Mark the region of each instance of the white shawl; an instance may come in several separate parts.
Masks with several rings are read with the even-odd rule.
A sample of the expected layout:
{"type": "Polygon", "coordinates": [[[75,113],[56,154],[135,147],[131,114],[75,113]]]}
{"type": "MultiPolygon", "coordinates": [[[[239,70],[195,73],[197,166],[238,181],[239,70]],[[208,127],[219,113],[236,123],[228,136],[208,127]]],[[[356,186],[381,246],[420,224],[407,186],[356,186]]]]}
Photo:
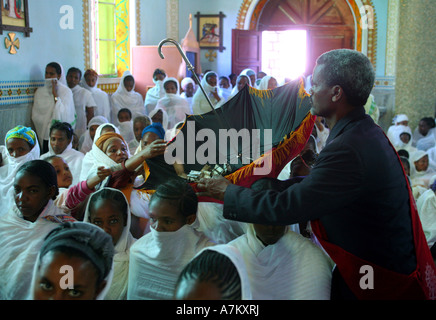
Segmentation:
{"type": "Polygon", "coordinates": [[[44,154],[39,158],[43,160],[49,157],[55,155],[63,158],[68,165],[72,174],[73,180],[71,185],[75,185],[81,181],[80,177],[82,166],[82,162],[85,155],[83,153],[76,150],[72,148],[72,141],[61,154],[55,154],[52,147],[49,142],[49,152],[44,154]]]}
{"type": "Polygon", "coordinates": [[[89,132],[89,128],[95,125],[101,125],[107,123],[109,123],[108,119],[103,116],[96,116],[92,118],[88,124],[88,130],[84,133],[80,139],[80,151],[85,154],[91,150],[93,142],[89,132]]]}
{"type": "Polygon", "coordinates": [[[168,127],[168,125],[169,121],[167,112],[162,108],[158,107],[156,107],[150,112],[149,116],[152,121],[152,122],[156,122],[152,120],[152,117],[160,110],[161,110],[163,115],[162,118],[163,118],[162,125],[163,129],[166,131],[171,128],[168,127]]]}
{"type": "Polygon", "coordinates": [[[102,188],[91,195],[88,202],[83,221],[90,223],[89,218],[90,214],[89,209],[89,203],[92,197],[96,196],[100,192],[105,189],[110,189],[122,194],[126,202],[128,210],[126,226],[124,228],[120,238],[115,245],[115,254],[113,260],[113,276],[111,285],[105,297],[106,300],[126,300],[127,298],[128,275],[129,271],[129,264],[130,248],[136,240],[133,237],[130,232],[131,220],[131,215],[128,201],[122,192],[116,189],[110,188],[102,188]]]}
{"type": "Polygon", "coordinates": [[[180,92],[178,80],[170,77],[165,79],[164,84],[169,81],[174,81],[177,85],[177,94],[171,94],[165,93],[164,97],[158,100],[156,107],[157,109],[161,108],[161,109],[165,110],[168,116],[168,124],[167,126],[169,130],[174,127],[178,122],[185,121],[187,114],[190,115],[190,106],[187,100],[181,97],[179,93],[180,92]]]}
{"type": "Polygon", "coordinates": [[[115,93],[111,95],[112,109],[112,121],[115,125],[119,125],[118,118],[118,113],[120,109],[125,108],[129,109],[132,114],[132,119],[138,116],[145,116],[145,110],[142,95],[135,91],[136,84],[134,84],[133,88],[129,93],[126,89],[124,83],[124,79],[128,76],[133,76],[129,71],[125,71],[120,81],[120,83],[115,93]]]}
{"type": "Polygon", "coordinates": [[[204,234],[198,231],[198,222],[197,220],[191,225],[185,225],[178,230],[173,232],[159,232],[152,228],[149,233],[137,240],[130,250],[130,263],[128,293],[128,300],[169,300],[173,298],[175,287],[179,274],[187,263],[201,250],[206,247],[214,245],[204,234]]]}
{"type": "Polygon", "coordinates": [[[91,150],[87,152],[83,159],[81,172],[80,177],[80,181],[86,181],[91,174],[96,174],[98,167],[103,166],[107,168],[117,165],[117,163],[108,157],[95,143],[101,135],[101,129],[108,125],[111,126],[115,129],[115,132],[119,134],[119,129],[112,124],[107,123],[99,126],[95,133],[94,140],[91,150]]]}
{"type": "Polygon", "coordinates": [[[268,90],[268,86],[269,82],[270,79],[274,77],[270,76],[266,75],[268,76],[264,76],[261,80],[258,86],[258,89],[261,90],[268,90]]]}
{"type": "Polygon", "coordinates": [[[157,80],[153,79],[153,83],[156,85],[147,91],[144,103],[145,110],[146,114],[148,114],[149,115],[152,110],[156,107],[158,100],[165,96],[165,92],[162,80],[157,80]]]}
{"type": "Polygon", "coordinates": [[[81,86],[90,91],[95,102],[97,107],[94,110],[94,116],[101,116],[105,117],[108,121],[106,122],[110,122],[112,121],[111,114],[111,107],[109,95],[104,91],[97,87],[98,82],[98,78],[94,87],[90,87],[86,82],[86,81],[83,77],[81,81],[81,86]]]}
{"type": "Polygon", "coordinates": [[[60,81],[57,81],[58,87],[58,100],[55,104],[53,93],[52,95],[52,83],[51,81],[56,79],[46,79],[44,87],[38,88],[35,93],[31,117],[42,146],[43,140],[49,140],[49,130],[53,121],[57,121],[66,122],[72,125],[73,129],[75,129],[76,117],[76,113],[72,91],[60,81]]]}
{"type": "Polygon", "coordinates": [[[86,108],[93,107],[94,111],[96,108],[96,103],[93,98],[91,92],[78,85],[71,89],[72,90],[75,108],[77,119],[75,129],[74,131],[77,135],[79,137],[86,131],[87,127],[87,123],[86,108]]]}
{"type": "Polygon", "coordinates": [[[225,244],[218,244],[218,245],[207,247],[200,251],[196,256],[197,257],[203,252],[207,250],[212,250],[224,255],[225,256],[230,259],[233,264],[237,270],[241,283],[241,300],[253,300],[252,293],[249,276],[247,272],[247,268],[244,260],[240,252],[236,247],[225,244]]]}
{"type": "MultiPolygon", "coordinates": [[[[18,170],[23,164],[29,161],[36,160],[40,159],[40,149],[39,144],[36,137],[35,146],[27,154],[17,158],[12,157],[4,146],[0,146],[2,150],[3,164],[0,168],[0,217],[7,213],[14,204],[14,190],[13,186],[15,177],[18,170]]],[[[5,144],[6,146],[6,138],[5,140],[5,144]]]]}
{"type": "Polygon", "coordinates": [[[433,190],[429,189],[422,194],[418,199],[416,203],[418,212],[421,222],[426,239],[430,248],[436,241],[436,195],[433,190]]]}
{"type": "Polygon", "coordinates": [[[119,123],[118,128],[120,132],[121,136],[123,136],[124,140],[128,143],[129,143],[133,140],[136,140],[133,128],[133,120],[129,120],[131,121],[127,121],[119,123]]]}
{"type": "Polygon", "coordinates": [[[436,172],[431,166],[430,163],[430,156],[429,159],[429,165],[426,171],[417,171],[414,163],[422,158],[426,155],[428,156],[428,153],[425,151],[419,150],[410,154],[409,163],[410,161],[410,176],[412,187],[421,186],[425,188],[429,187],[430,180],[431,178],[436,172]]]}
{"type": "Polygon", "coordinates": [[[229,243],[240,251],[245,261],[252,291],[253,300],[330,300],[332,266],[331,261],[323,252],[308,239],[288,230],[278,242],[273,245],[264,246],[255,234],[254,228],[251,224],[247,234],[229,243]]]}
{"type": "MultiPolygon", "coordinates": [[[[221,105],[225,103],[225,100],[217,86],[212,87],[212,86],[208,84],[206,80],[208,75],[213,74],[217,77],[218,82],[218,76],[215,72],[211,71],[206,73],[203,77],[201,81],[201,85],[209,98],[212,104],[215,109],[219,108],[221,105]],[[216,90],[221,99],[219,102],[214,97],[211,92],[216,90]]],[[[211,107],[201,88],[199,88],[194,95],[192,105],[193,114],[203,114],[212,111],[211,107]]]]}
{"type": "Polygon", "coordinates": [[[233,87],[231,95],[228,99],[229,100],[235,96],[239,91],[238,86],[239,80],[240,82],[241,77],[244,77],[249,80],[248,81],[247,85],[250,86],[252,86],[251,81],[249,76],[244,74],[240,74],[237,78],[236,83],[237,84],[233,87]]]}
{"type": "Polygon", "coordinates": [[[50,231],[58,226],[58,223],[54,223],[41,218],[49,215],[54,216],[58,214],[64,214],[61,210],[55,206],[51,199],[38,219],[34,222],[26,221],[22,216],[18,208],[14,204],[6,215],[0,220],[0,300],[20,300],[27,299],[30,293],[32,274],[38,253],[43,243],[44,238],[50,231]]]}

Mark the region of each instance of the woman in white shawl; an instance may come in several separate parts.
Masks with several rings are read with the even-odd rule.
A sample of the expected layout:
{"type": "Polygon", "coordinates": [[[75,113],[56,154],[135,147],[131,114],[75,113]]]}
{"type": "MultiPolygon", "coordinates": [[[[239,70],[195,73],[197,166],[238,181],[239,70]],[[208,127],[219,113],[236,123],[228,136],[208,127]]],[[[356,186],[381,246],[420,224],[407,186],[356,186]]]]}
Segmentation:
{"type": "Polygon", "coordinates": [[[183,180],[175,180],[159,185],[150,200],[149,213],[151,224],[151,230],[135,242],[130,251],[130,263],[128,293],[128,300],[172,300],[178,275],[184,267],[200,250],[213,244],[204,234],[198,231],[198,221],[196,217],[198,199],[192,187],[183,180]]]}
{"type": "Polygon", "coordinates": [[[256,74],[253,69],[247,68],[240,72],[240,75],[245,75],[249,77],[250,79],[251,86],[255,87],[256,83],[256,78],[257,80],[256,74]]]}
{"type": "Polygon", "coordinates": [[[274,77],[270,76],[266,75],[268,76],[264,76],[260,82],[258,88],[260,90],[271,90],[275,89],[278,85],[277,81],[274,77]]]}
{"type": "Polygon", "coordinates": [[[179,300],[252,300],[252,295],[249,278],[244,260],[241,254],[235,247],[224,244],[221,244],[205,248],[196,255],[186,266],[180,274],[175,288],[174,298],[179,300]]]}
{"type": "Polygon", "coordinates": [[[421,119],[418,126],[415,130],[413,137],[413,142],[417,149],[427,151],[432,148],[436,146],[436,128],[435,119],[430,117],[426,117],[421,119]]]}
{"type": "Polygon", "coordinates": [[[109,235],[98,227],[84,222],[76,222],[74,223],[65,223],[50,232],[46,237],[37,257],[33,273],[30,296],[31,300],[104,300],[112,284],[114,248],[109,235]],[[66,266],[70,268],[61,269],[66,266]]]}
{"type": "Polygon", "coordinates": [[[230,77],[224,76],[220,76],[219,79],[219,85],[221,93],[225,100],[228,101],[228,100],[232,93],[233,87],[229,78],[230,77]]]}
{"type": "Polygon", "coordinates": [[[231,95],[228,99],[230,99],[236,95],[240,90],[247,85],[248,86],[252,86],[251,83],[250,77],[246,75],[239,75],[236,80],[236,83],[235,87],[233,87],[231,95]]]}
{"type": "Polygon", "coordinates": [[[189,104],[190,108],[190,112],[192,113],[192,107],[193,97],[195,93],[196,87],[196,85],[194,81],[191,77],[185,77],[181,82],[181,88],[183,91],[180,95],[182,96],[181,97],[187,100],[189,104]]]}
{"type": "Polygon", "coordinates": [[[188,102],[180,96],[180,92],[179,83],[176,79],[171,77],[167,77],[164,81],[163,85],[165,90],[165,95],[157,103],[156,108],[165,110],[168,116],[168,129],[172,129],[177,123],[185,120],[187,114],[190,115],[190,107],[188,102]]]}
{"type": "Polygon", "coordinates": [[[429,157],[426,151],[419,150],[414,152],[410,156],[410,175],[412,187],[420,186],[424,188],[429,188],[430,179],[436,172],[431,166],[430,168],[429,157]]]}
{"type": "Polygon", "coordinates": [[[157,122],[161,123],[164,130],[166,131],[172,128],[169,128],[169,118],[167,113],[164,109],[160,107],[157,107],[151,111],[149,115],[150,120],[151,118],[152,123],[156,123],[157,122]]]}
{"type": "Polygon", "coordinates": [[[109,123],[108,119],[103,116],[96,116],[92,118],[88,124],[88,128],[86,132],[80,137],[79,142],[79,150],[84,154],[85,154],[90,151],[92,147],[93,141],[97,128],[101,125],[107,123],[109,123]]]}
{"type": "Polygon", "coordinates": [[[399,126],[398,130],[394,131],[398,136],[393,141],[397,144],[393,144],[393,145],[397,151],[400,150],[405,150],[410,154],[418,150],[416,148],[412,146],[412,131],[410,127],[403,126],[399,126]]]}
{"type": "Polygon", "coordinates": [[[389,139],[393,145],[395,145],[399,143],[398,138],[399,140],[399,136],[398,131],[400,131],[404,130],[404,127],[408,127],[409,120],[406,114],[400,114],[396,115],[393,119],[393,125],[391,125],[388,129],[386,134],[389,139]]]}
{"type": "Polygon", "coordinates": [[[166,75],[165,71],[161,69],[155,69],[154,73],[153,74],[153,79],[152,79],[155,86],[151,88],[147,91],[144,103],[145,111],[147,115],[150,115],[150,112],[156,107],[158,100],[164,97],[165,93],[165,91],[163,87],[163,82],[167,76],[166,75]]]}
{"type": "Polygon", "coordinates": [[[17,126],[7,132],[5,139],[5,146],[0,146],[1,153],[0,170],[0,217],[7,213],[14,203],[13,192],[14,192],[13,187],[14,179],[19,168],[26,162],[40,158],[40,148],[38,142],[36,133],[30,128],[22,126],[17,126]]]}
{"type": "Polygon", "coordinates": [[[308,239],[292,231],[286,226],[272,226],[250,225],[246,234],[228,243],[239,250],[245,262],[250,281],[253,300],[330,300],[332,270],[333,264],[321,249],[314,244],[308,239]]]}
{"type": "Polygon", "coordinates": [[[64,214],[62,210],[56,207],[53,201],[58,193],[56,172],[52,165],[42,160],[32,160],[22,165],[17,172],[13,186],[15,202],[9,209],[8,213],[0,219],[0,300],[20,300],[29,298],[32,274],[38,253],[45,237],[49,232],[63,222],[75,222],[73,218],[64,214]]]}
{"type": "MultiPolygon", "coordinates": [[[[216,72],[210,71],[204,75],[201,81],[201,85],[212,103],[212,107],[216,109],[226,102],[220,91],[218,87],[218,76],[216,72]]],[[[208,101],[201,89],[198,89],[194,95],[193,100],[192,109],[194,114],[202,114],[207,113],[212,111],[211,106],[208,101]]]]}
{"type": "Polygon", "coordinates": [[[48,143],[49,137],[49,130],[53,121],[57,121],[66,122],[72,125],[73,129],[75,128],[76,114],[72,91],[67,86],[61,65],[54,62],[49,64],[46,66],[45,77],[45,85],[37,90],[35,92],[31,118],[35,126],[36,132],[40,140],[40,145],[41,147],[48,143]]]}
{"type": "Polygon", "coordinates": [[[43,160],[54,155],[56,155],[64,159],[71,171],[73,179],[72,184],[76,184],[80,182],[80,176],[82,168],[82,162],[85,155],[81,152],[73,149],[72,144],[73,132],[71,127],[68,123],[56,122],[50,129],[49,152],[44,154],[39,157],[43,160]],[[60,136],[63,141],[53,148],[53,139],[58,139],[60,136]],[[63,145],[60,147],[61,143],[63,145]]]}
{"type": "MultiPolygon", "coordinates": [[[[427,189],[417,200],[416,203],[418,212],[421,222],[424,233],[429,247],[431,247],[435,244],[436,240],[436,197],[435,190],[431,189],[427,189]]],[[[434,184],[436,180],[436,175],[431,178],[431,184],[434,184]]]]}
{"type": "Polygon", "coordinates": [[[135,81],[130,71],[125,71],[120,81],[120,83],[115,93],[111,97],[112,118],[112,122],[116,125],[118,125],[118,113],[120,109],[126,108],[130,109],[132,113],[132,118],[139,116],[145,115],[144,101],[143,100],[142,95],[135,91],[135,81]]]}
{"type": "Polygon", "coordinates": [[[96,131],[94,137],[93,143],[91,149],[85,156],[83,159],[81,172],[80,177],[80,181],[84,181],[92,174],[96,172],[97,168],[101,166],[105,166],[109,167],[114,165],[114,162],[109,159],[96,145],[95,142],[99,139],[101,135],[107,132],[114,132],[120,134],[119,129],[114,125],[110,123],[106,123],[99,126],[96,131]]]}
{"type": "Polygon", "coordinates": [[[111,113],[111,108],[109,95],[104,91],[98,88],[98,73],[91,69],[88,69],[85,73],[83,79],[82,77],[81,86],[90,91],[97,106],[94,111],[94,116],[102,116],[108,120],[107,122],[112,122],[111,113]]]}
{"type": "Polygon", "coordinates": [[[113,276],[112,283],[105,299],[108,300],[127,300],[127,294],[130,247],[136,241],[130,233],[131,219],[131,213],[129,207],[129,203],[124,194],[119,190],[111,188],[102,188],[90,196],[83,221],[97,225],[111,235],[115,249],[113,268],[113,276]],[[107,210],[108,206],[113,209],[107,210]]]}

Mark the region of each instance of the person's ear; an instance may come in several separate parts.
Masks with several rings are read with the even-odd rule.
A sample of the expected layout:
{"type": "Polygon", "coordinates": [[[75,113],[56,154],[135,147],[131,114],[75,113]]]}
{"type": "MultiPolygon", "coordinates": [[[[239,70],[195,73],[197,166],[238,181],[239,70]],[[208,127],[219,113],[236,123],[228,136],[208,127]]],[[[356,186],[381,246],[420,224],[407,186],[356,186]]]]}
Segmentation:
{"type": "Polygon", "coordinates": [[[338,102],[342,97],[344,93],[344,92],[341,86],[337,85],[336,85],[331,89],[332,95],[332,101],[334,102],[338,102]]]}
{"type": "Polygon", "coordinates": [[[55,199],[55,198],[58,194],[58,190],[57,186],[53,186],[55,185],[48,187],[48,195],[49,199],[55,199]]]}
{"type": "Polygon", "coordinates": [[[189,215],[186,219],[186,223],[190,225],[196,220],[196,214],[193,214],[189,215]]]}

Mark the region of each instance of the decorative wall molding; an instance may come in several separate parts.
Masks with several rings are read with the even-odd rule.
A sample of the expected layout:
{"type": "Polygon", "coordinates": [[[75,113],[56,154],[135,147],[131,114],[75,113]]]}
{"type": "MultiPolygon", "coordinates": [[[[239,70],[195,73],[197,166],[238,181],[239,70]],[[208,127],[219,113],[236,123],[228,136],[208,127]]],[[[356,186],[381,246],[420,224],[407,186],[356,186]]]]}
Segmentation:
{"type": "Polygon", "coordinates": [[[179,0],[167,0],[166,5],[167,13],[166,22],[167,20],[166,31],[167,37],[173,39],[177,41],[179,41],[179,0]]]}
{"type": "Polygon", "coordinates": [[[0,106],[7,105],[29,103],[33,103],[34,95],[37,88],[44,86],[45,80],[31,80],[29,81],[0,81],[0,106]]]}
{"type": "Polygon", "coordinates": [[[389,0],[388,9],[388,14],[387,37],[386,50],[385,73],[386,76],[395,76],[396,74],[397,53],[398,47],[399,28],[400,16],[400,0],[389,0]]]}

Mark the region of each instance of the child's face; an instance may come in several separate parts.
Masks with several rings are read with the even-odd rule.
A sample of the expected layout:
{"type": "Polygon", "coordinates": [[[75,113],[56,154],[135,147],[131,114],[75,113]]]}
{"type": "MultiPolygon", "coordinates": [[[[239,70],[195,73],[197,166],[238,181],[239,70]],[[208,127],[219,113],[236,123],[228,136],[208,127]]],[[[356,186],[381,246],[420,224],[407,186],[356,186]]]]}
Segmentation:
{"type": "Polygon", "coordinates": [[[146,132],[142,138],[142,146],[145,147],[148,145],[149,145],[154,141],[158,139],[159,139],[159,137],[156,133],[152,132],[146,132]]]}
{"type": "Polygon", "coordinates": [[[177,87],[175,83],[171,81],[165,84],[165,89],[166,93],[171,94],[177,94],[177,87]]]}
{"type": "Polygon", "coordinates": [[[123,213],[119,210],[117,206],[111,200],[107,200],[99,199],[94,205],[90,213],[90,221],[101,228],[112,237],[113,243],[115,245],[117,244],[122,234],[124,228],[126,224],[123,213]]]}
{"type": "Polygon", "coordinates": [[[81,257],[67,255],[63,253],[55,251],[49,251],[42,259],[36,274],[34,286],[34,300],[95,300],[107,282],[103,282],[99,288],[96,287],[98,274],[91,262],[81,257]],[[70,266],[74,272],[74,288],[70,289],[60,285],[65,283],[64,274],[60,272],[61,268],[66,265],[70,266]]]}
{"type": "Polygon", "coordinates": [[[124,81],[124,85],[126,90],[129,92],[133,90],[134,84],[134,80],[132,79],[126,78],[124,81]]]}
{"type": "Polygon", "coordinates": [[[270,226],[266,225],[254,224],[253,226],[257,237],[266,245],[272,245],[279,241],[282,236],[284,235],[286,228],[286,226],[270,226]]]}
{"type": "Polygon", "coordinates": [[[50,160],[50,162],[56,170],[58,187],[61,188],[68,188],[72,183],[73,179],[72,174],[66,162],[61,158],[54,158],[50,160]]]}
{"type": "Polygon", "coordinates": [[[178,208],[169,202],[158,198],[151,201],[149,205],[149,215],[152,228],[159,232],[173,232],[178,230],[186,224],[189,223],[188,219],[178,212],[178,208]]]}
{"type": "Polygon", "coordinates": [[[194,87],[192,83],[188,83],[185,88],[185,92],[187,97],[192,97],[194,93],[194,87]]]}
{"type": "Polygon", "coordinates": [[[25,220],[32,221],[36,221],[36,220],[48,202],[54,195],[56,191],[55,188],[49,188],[43,182],[40,177],[23,172],[19,172],[15,179],[14,186],[14,197],[16,205],[22,214],[25,220]]]}
{"type": "Polygon", "coordinates": [[[238,82],[237,85],[237,87],[239,91],[242,90],[243,87],[248,84],[248,79],[245,77],[241,77],[238,82]]]}
{"type": "Polygon", "coordinates": [[[117,163],[121,163],[126,160],[128,159],[128,150],[125,144],[121,139],[117,138],[113,138],[109,143],[107,148],[105,152],[107,156],[117,163]]]}
{"type": "Polygon", "coordinates": [[[418,172],[425,171],[428,169],[429,161],[427,154],[426,156],[422,157],[422,158],[415,162],[415,167],[418,172]]]}
{"type": "Polygon", "coordinates": [[[89,133],[92,140],[94,140],[95,135],[96,131],[99,126],[100,125],[94,125],[89,128],[89,133]]]}
{"type": "Polygon", "coordinates": [[[7,145],[6,145],[8,152],[11,157],[17,158],[25,155],[30,152],[31,148],[31,147],[28,142],[23,139],[16,138],[12,138],[7,141],[7,145]]]}
{"type": "Polygon", "coordinates": [[[88,86],[92,88],[96,85],[98,78],[99,77],[89,75],[85,77],[85,80],[88,86]]]}
{"type": "Polygon", "coordinates": [[[68,146],[71,142],[71,139],[68,139],[67,135],[65,131],[57,130],[56,129],[51,132],[50,137],[50,144],[55,154],[61,154],[68,146]]]}
{"type": "Polygon", "coordinates": [[[276,88],[277,88],[278,84],[277,85],[277,80],[274,78],[270,78],[270,80],[268,82],[268,89],[272,90],[276,88]]]}
{"type": "Polygon", "coordinates": [[[162,74],[158,74],[154,77],[155,81],[163,81],[165,79],[165,75],[162,74]]]}
{"type": "Polygon", "coordinates": [[[410,135],[406,133],[402,133],[401,135],[400,133],[400,140],[405,144],[409,143],[410,139],[410,135]]]}
{"type": "Polygon", "coordinates": [[[121,124],[121,122],[126,122],[131,120],[130,114],[127,112],[120,112],[118,115],[118,120],[121,124]]]}
{"type": "Polygon", "coordinates": [[[209,76],[207,78],[207,82],[210,86],[214,87],[217,86],[217,77],[214,75],[209,76]]]}
{"type": "Polygon", "coordinates": [[[226,78],[222,78],[219,83],[220,87],[221,88],[225,88],[225,89],[229,88],[229,83],[227,79],[226,78]]]}
{"type": "Polygon", "coordinates": [[[152,121],[153,122],[158,122],[163,123],[163,114],[161,110],[159,110],[154,116],[153,114],[152,121]]]}
{"type": "Polygon", "coordinates": [[[78,85],[81,79],[80,78],[80,74],[77,72],[69,72],[66,77],[66,80],[69,88],[71,89],[78,85]]]}
{"type": "Polygon", "coordinates": [[[146,126],[145,125],[143,122],[137,121],[136,123],[135,121],[133,128],[134,128],[134,132],[136,140],[139,142],[141,141],[141,137],[142,133],[146,126]]]}

